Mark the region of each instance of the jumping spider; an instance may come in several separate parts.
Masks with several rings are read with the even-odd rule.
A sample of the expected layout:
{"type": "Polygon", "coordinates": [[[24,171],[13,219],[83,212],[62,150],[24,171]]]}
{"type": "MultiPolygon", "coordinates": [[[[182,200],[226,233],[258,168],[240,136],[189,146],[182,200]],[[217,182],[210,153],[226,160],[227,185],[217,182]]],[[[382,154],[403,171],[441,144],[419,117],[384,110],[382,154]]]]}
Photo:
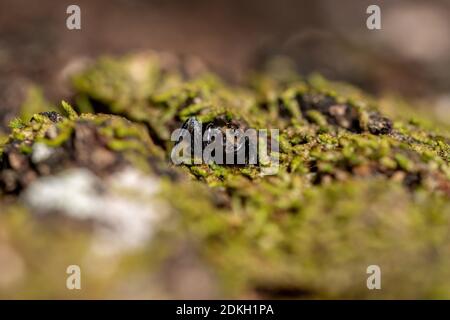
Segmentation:
{"type": "MultiPolygon", "coordinates": [[[[235,157],[239,152],[249,150],[249,139],[244,133],[245,129],[245,125],[232,120],[227,120],[224,116],[218,117],[212,121],[205,124],[202,124],[195,116],[187,119],[183,124],[181,128],[189,132],[191,139],[191,147],[194,148],[195,140],[195,135],[201,134],[200,140],[201,142],[202,150],[208,145],[215,141],[215,137],[219,132],[222,137],[223,152],[224,156],[228,155],[233,153],[235,157]]],[[[175,145],[176,145],[182,141],[184,132],[181,132],[177,138],[175,145]]],[[[245,162],[248,163],[248,156],[246,151],[245,158],[245,162]]]]}

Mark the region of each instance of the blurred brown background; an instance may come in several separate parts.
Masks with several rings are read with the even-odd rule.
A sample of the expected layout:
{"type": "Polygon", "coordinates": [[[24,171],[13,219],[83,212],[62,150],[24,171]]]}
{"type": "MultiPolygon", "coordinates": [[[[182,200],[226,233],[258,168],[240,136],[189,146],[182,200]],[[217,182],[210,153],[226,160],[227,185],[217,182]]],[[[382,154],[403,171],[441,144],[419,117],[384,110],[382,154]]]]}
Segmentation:
{"type": "Polygon", "coordinates": [[[281,54],[294,58],[299,71],[306,75],[317,70],[328,77],[351,82],[375,94],[388,91],[409,97],[430,97],[450,106],[450,0],[421,1],[405,0],[388,1],[364,0],[331,0],[309,1],[298,0],[268,1],[253,0],[241,1],[220,0],[164,1],[160,0],[62,1],[0,0],[0,121],[7,122],[16,112],[23,100],[24,91],[32,82],[42,86],[47,96],[56,101],[70,94],[62,76],[85,58],[106,54],[117,54],[146,49],[153,49],[198,56],[230,81],[242,81],[247,70],[260,66],[268,57],[281,54]],[[69,31],[66,27],[66,7],[74,3],[81,7],[82,30],[69,31]],[[381,8],[382,30],[373,31],[366,29],[366,8],[371,4],[378,4],[381,8]]]}

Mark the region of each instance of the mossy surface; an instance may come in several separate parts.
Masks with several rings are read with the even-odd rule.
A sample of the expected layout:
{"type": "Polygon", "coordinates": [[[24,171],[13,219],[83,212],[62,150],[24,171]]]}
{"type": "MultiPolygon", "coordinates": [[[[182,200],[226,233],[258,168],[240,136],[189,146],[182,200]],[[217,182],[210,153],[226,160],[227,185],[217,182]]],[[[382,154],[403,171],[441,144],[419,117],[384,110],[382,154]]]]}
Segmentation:
{"type": "Polygon", "coordinates": [[[63,101],[62,108],[65,112],[66,117],[53,111],[35,114],[27,124],[19,118],[12,121],[11,126],[12,133],[2,149],[2,158],[1,162],[2,172],[2,188],[5,193],[19,192],[40,176],[52,175],[72,167],[85,167],[100,175],[107,175],[128,164],[137,167],[147,173],[151,168],[152,158],[161,158],[162,154],[156,148],[144,127],[117,116],[102,114],[84,114],[78,115],[69,104],[63,101]]]}
{"type": "MultiPolygon", "coordinates": [[[[108,293],[120,297],[122,281],[134,275],[151,274],[147,286],[133,290],[146,297],[222,297],[253,298],[450,298],[450,148],[448,130],[445,126],[432,127],[433,120],[422,116],[402,103],[402,114],[387,107],[395,108],[397,104],[378,100],[347,84],[331,82],[317,75],[304,79],[281,66],[253,74],[247,83],[239,86],[228,84],[206,71],[191,73],[156,54],[150,53],[116,59],[104,58],[73,78],[75,92],[73,107],[63,102],[64,115],[49,112],[34,115],[30,121],[18,119],[11,123],[11,134],[1,148],[2,157],[0,183],[6,209],[1,218],[8,222],[17,215],[35,225],[32,206],[25,209],[17,196],[39,177],[54,175],[71,167],[86,168],[102,178],[129,166],[163,180],[160,196],[170,209],[171,217],[144,249],[125,255],[115,274],[101,281],[92,276],[88,281],[96,288],[85,297],[100,297],[108,293]],[[245,128],[280,130],[279,170],[275,175],[263,176],[260,165],[234,166],[206,164],[175,167],[170,160],[170,133],[191,116],[205,123],[219,120],[245,128]],[[373,264],[382,268],[383,289],[371,291],[366,288],[366,267],[373,264]],[[36,155],[42,146],[48,151],[45,160],[36,155]],[[194,288],[187,293],[179,287],[191,284],[194,288]],[[197,277],[202,285],[192,284],[188,279],[197,277]]],[[[9,235],[9,242],[27,262],[36,250],[7,222],[4,227],[9,235]]],[[[67,296],[67,292],[50,284],[48,296],[67,296]]],[[[89,230],[76,226],[69,230],[89,238],[89,230]]],[[[36,232],[46,234],[47,227],[39,221],[36,232]]],[[[82,257],[68,250],[63,259],[82,257]]],[[[34,287],[33,277],[23,285],[34,287]]]]}

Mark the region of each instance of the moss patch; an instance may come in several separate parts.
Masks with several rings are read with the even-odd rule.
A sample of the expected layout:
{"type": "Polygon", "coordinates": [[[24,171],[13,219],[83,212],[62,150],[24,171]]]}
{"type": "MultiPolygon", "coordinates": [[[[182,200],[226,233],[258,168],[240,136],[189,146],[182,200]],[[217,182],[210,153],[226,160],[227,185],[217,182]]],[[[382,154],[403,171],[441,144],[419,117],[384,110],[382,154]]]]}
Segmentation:
{"type": "MultiPolygon", "coordinates": [[[[172,177],[165,181],[162,197],[169,203],[175,218],[146,250],[158,258],[150,260],[146,254],[134,256],[131,263],[141,270],[152,270],[158,277],[159,290],[169,297],[177,297],[176,289],[164,287],[173,275],[168,270],[172,268],[181,274],[188,269],[185,265],[171,262],[180,259],[180,243],[195,261],[195,271],[213,276],[208,277],[218,297],[334,298],[448,298],[450,290],[450,227],[450,148],[448,130],[444,128],[430,130],[429,119],[420,120],[412,108],[410,118],[397,115],[372,97],[347,84],[331,82],[317,75],[304,79],[280,67],[251,75],[247,83],[233,87],[207,71],[187,75],[180,67],[171,65],[159,55],[151,53],[116,59],[104,58],[74,77],[74,109],[64,102],[65,116],[48,112],[34,115],[31,121],[16,120],[11,123],[11,134],[1,148],[2,152],[0,184],[3,193],[18,193],[39,176],[50,175],[69,167],[86,167],[98,175],[104,176],[130,165],[150,174],[172,177]],[[261,165],[235,166],[208,164],[173,167],[169,157],[172,145],[169,134],[191,116],[206,124],[229,123],[247,128],[280,130],[280,168],[274,176],[261,176],[261,165]],[[372,264],[380,265],[383,273],[383,291],[368,291],[366,285],[366,267],[372,264]]],[[[112,288],[104,284],[97,297],[112,288]]]]}

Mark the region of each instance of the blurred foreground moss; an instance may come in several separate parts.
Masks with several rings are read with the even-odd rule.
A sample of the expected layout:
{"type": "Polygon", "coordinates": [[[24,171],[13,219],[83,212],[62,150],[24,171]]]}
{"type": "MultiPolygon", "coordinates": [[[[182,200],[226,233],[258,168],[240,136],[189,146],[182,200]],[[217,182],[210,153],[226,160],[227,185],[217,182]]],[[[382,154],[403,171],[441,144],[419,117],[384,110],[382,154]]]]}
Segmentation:
{"type": "MultiPolygon", "coordinates": [[[[75,93],[73,107],[63,102],[63,115],[49,111],[11,122],[11,134],[1,147],[0,182],[2,193],[2,243],[23,265],[23,274],[16,283],[4,285],[6,297],[68,297],[209,298],[226,297],[251,298],[450,298],[450,150],[448,130],[445,126],[432,127],[433,120],[419,116],[403,104],[401,113],[387,109],[397,105],[384,102],[380,109],[377,100],[346,84],[330,82],[317,75],[304,79],[282,65],[251,75],[247,83],[239,86],[228,84],[191,61],[181,62],[151,52],[117,59],[103,58],[73,78],[75,93]],[[30,201],[30,190],[40,181],[57,183],[60,174],[71,168],[84,168],[99,178],[96,196],[106,203],[120,199],[120,204],[126,203],[130,221],[134,221],[142,210],[166,217],[147,225],[156,231],[138,247],[112,255],[93,254],[89,248],[93,222],[79,224],[74,216],[42,215],[43,209],[61,213],[65,207],[30,201]],[[276,175],[262,175],[261,165],[238,166],[198,165],[175,167],[170,163],[170,133],[191,116],[207,124],[220,120],[243,128],[280,129],[280,166],[276,175]],[[72,293],[65,289],[64,265],[70,261],[89,270],[82,292],[72,293]],[[382,269],[382,290],[368,290],[366,268],[374,263],[382,269]],[[134,174],[117,180],[115,175],[130,167],[148,180],[140,183],[134,174]],[[156,188],[158,202],[136,195],[147,188],[156,188]],[[40,269],[39,254],[47,257],[46,271],[40,269]],[[118,191],[110,186],[117,181],[127,186],[118,191]],[[111,265],[108,272],[102,272],[102,265],[111,265]]],[[[0,269],[9,267],[1,258],[5,253],[0,250],[0,269]]]]}

